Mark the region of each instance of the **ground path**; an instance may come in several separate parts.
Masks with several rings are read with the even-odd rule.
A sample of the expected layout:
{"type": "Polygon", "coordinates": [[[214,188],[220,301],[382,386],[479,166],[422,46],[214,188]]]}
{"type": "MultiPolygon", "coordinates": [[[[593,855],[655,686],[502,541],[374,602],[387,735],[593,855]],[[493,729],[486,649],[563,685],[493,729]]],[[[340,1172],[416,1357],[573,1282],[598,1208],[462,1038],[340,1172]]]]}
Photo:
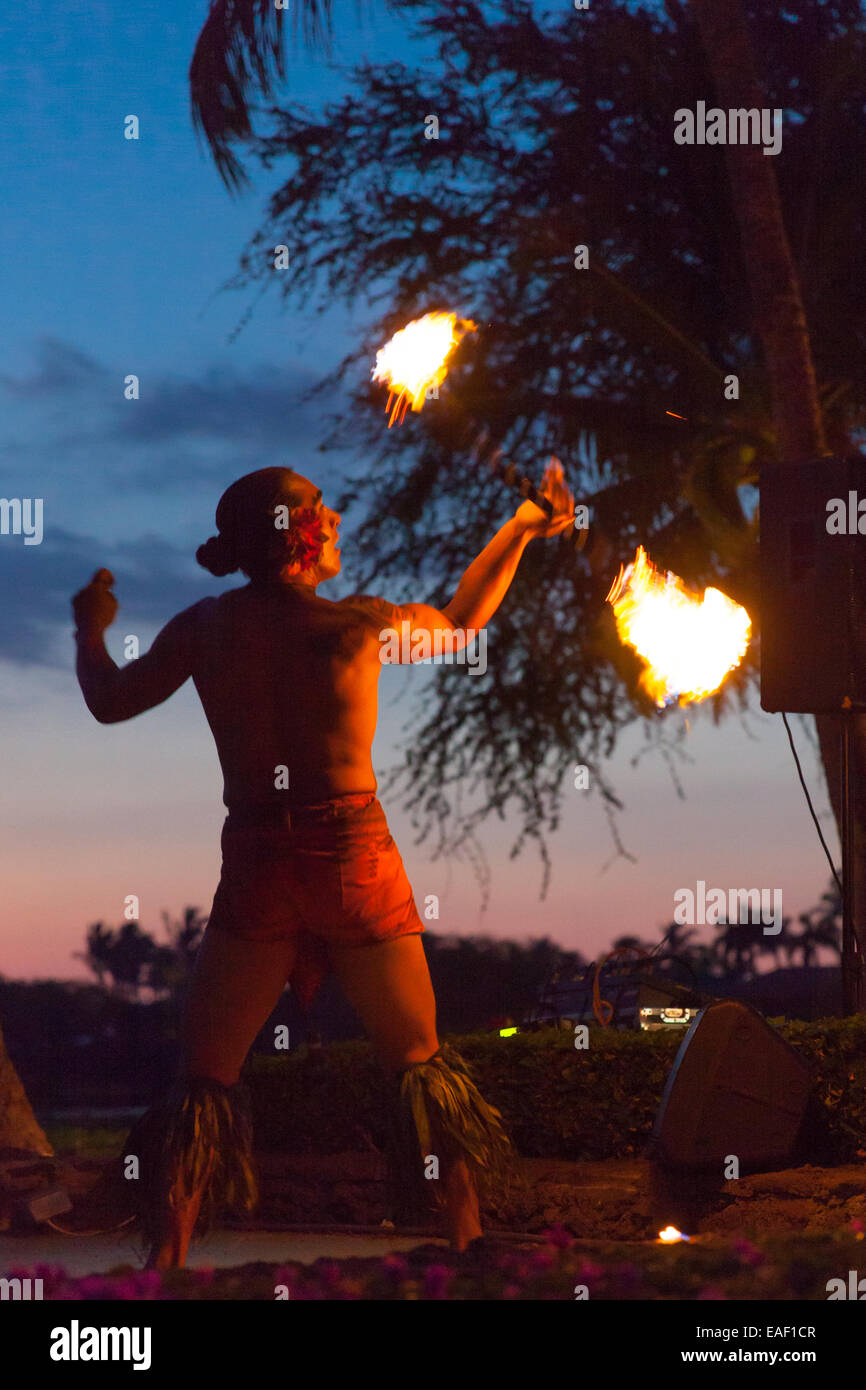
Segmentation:
{"type": "MultiPolygon", "coordinates": [[[[511,1195],[485,1212],[485,1229],[508,1238],[522,1232],[536,1235],[559,1223],[589,1249],[592,1242],[653,1242],[661,1226],[670,1222],[692,1235],[757,1237],[779,1232],[818,1233],[851,1229],[852,1221],[866,1226],[866,1164],[833,1168],[803,1167],[754,1175],[709,1187],[697,1205],[684,1204],[679,1185],[669,1197],[653,1192],[648,1164],[642,1160],[612,1160],[590,1163],[525,1159],[511,1195]]],[[[413,1249],[420,1243],[447,1248],[434,1229],[412,1233],[381,1230],[384,1188],[381,1158],[375,1152],[331,1155],[260,1155],[263,1202],[255,1220],[222,1228],[192,1252],[190,1267],[226,1267],[287,1260],[309,1265],[319,1258],[372,1258],[413,1249]]],[[[44,1227],[26,1235],[0,1234],[0,1271],[13,1265],[61,1264],[74,1274],[105,1271],[119,1264],[139,1264],[134,1246],[120,1235],[66,1236],[44,1227]]],[[[101,1165],[98,1160],[69,1156],[60,1158],[54,1171],[60,1183],[78,1198],[93,1183],[101,1165]]]]}

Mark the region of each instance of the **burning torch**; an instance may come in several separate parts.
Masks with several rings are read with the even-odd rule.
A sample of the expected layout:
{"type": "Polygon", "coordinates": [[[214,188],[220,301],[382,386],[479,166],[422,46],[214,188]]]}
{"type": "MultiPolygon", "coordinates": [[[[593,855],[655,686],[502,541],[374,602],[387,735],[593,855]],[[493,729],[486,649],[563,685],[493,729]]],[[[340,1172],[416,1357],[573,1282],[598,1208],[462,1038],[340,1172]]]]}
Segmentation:
{"type": "MultiPolygon", "coordinates": [[[[740,664],[750,641],[751,624],[748,612],[716,588],[707,588],[702,597],[690,594],[678,576],[658,571],[641,545],[632,564],[621,568],[606,597],[613,607],[619,638],[636,651],[646,665],[640,682],[659,708],[676,701],[681,704],[700,701],[716,691],[730,671],[740,664]]],[[[389,426],[403,422],[409,407],[419,413],[430,390],[446,378],[450,356],[466,334],[476,330],[476,325],[451,313],[434,311],[400,329],[377,354],[372,380],[388,385],[389,426]]],[[[504,461],[501,448],[489,449],[489,431],[471,424],[475,461],[484,461],[501,481],[554,519],[553,505],[513,463],[504,461]]],[[[594,575],[609,562],[614,547],[596,524],[587,558],[594,575]]],[[[568,545],[581,552],[589,535],[588,508],[577,507],[574,528],[563,537],[568,545]]]]}
{"type": "MultiPolygon", "coordinates": [[[[386,409],[390,412],[389,424],[402,423],[410,406],[415,413],[421,411],[429,390],[441,384],[447,374],[449,358],[464,336],[478,327],[472,321],[459,319],[454,313],[434,312],[413,321],[393,335],[386,345],[378,351],[371,379],[388,385],[389,393],[386,409]]],[[[554,515],[553,504],[538,489],[529,477],[520,472],[514,463],[504,461],[501,449],[494,449],[485,460],[494,475],[523,498],[532,501],[552,520],[554,515]]],[[[588,535],[588,508],[579,506],[573,530],[565,535],[578,552],[584,548],[588,535]]],[[[489,431],[474,424],[471,429],[475,438],[474,457],[479,461],[487,451],[489,431]]]]}

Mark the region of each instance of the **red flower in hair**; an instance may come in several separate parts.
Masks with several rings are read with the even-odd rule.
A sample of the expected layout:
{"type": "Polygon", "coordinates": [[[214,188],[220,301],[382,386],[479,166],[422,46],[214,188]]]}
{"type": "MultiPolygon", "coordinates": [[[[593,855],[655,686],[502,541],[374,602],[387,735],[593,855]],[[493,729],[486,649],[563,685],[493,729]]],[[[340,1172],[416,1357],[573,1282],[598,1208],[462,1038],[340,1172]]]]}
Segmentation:
{"type": "Polygon", "coordinates": [[[290,527],[281,531],[284,548],[284,564],[298,564],[302,572],[314,566],[320,558],[324,547],[325,537],[319,515],[314,508],[295,509],[290,515],[290,527]]]}

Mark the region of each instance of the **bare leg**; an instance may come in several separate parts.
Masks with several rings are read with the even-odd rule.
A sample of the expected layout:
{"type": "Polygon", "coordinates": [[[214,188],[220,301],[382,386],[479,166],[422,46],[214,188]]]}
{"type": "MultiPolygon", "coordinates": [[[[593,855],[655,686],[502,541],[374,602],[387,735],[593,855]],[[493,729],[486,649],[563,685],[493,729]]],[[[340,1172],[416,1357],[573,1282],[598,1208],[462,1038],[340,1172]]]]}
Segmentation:
{"type": "MultiPolygon", "coordinates": [[[[224,932],[212,932],[207,929],[199,949],[184,1018],[182,1068],[187,1077],[209,1077],[231,1087],[237,1080],[250,1047],[274,1008],[294,964],[295,946],[287,942],[259,943],[241,941],[224,932]]],[[[162,1223],[163,1233],[150,1252],[147,1267],[161,1269],[183,1267],[203,1196],[201,1190],[192,1194],[176,1193],[177,1206],[166,1208],[162,1223]]]]}
{"type": "MultiPolygon", "coordinates": [[[[372,946],[329,948],[333,965],[348,1000],[358,1016],[385,1068],[395,1073],[411,1063],[426,1061],[438,1050],[435,999],[421,937],[419,933],[372,946]]],[[[453,1249],[464,1250],[470,1241],[482,1234],[475,1184],[465,1163],[460,1160],[444,1176],[447,1233],[453,1249]]]]}

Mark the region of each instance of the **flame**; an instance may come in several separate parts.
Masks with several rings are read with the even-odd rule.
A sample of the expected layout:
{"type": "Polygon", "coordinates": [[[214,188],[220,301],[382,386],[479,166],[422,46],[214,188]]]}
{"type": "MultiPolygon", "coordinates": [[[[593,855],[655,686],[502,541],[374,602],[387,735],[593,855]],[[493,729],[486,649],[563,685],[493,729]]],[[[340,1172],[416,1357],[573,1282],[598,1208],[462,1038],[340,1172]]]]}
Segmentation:
{"type": "Polygon", "coordinates": [[[660,708],[677,698],[680,704],[703,699],[718,689],[728,672],[739,665],[750,641],[751,621],[746,610],[715,588],[706,588],[702,598],[688,592],[677,575],[657,571],[641,545],[632,564],[621,569],[607,597],[614,610],[618,635],[648,663],[640,682],[660,708]]]}
{"type": "Polygon", "coordinates": [[[682,1241],[688,1242],[691,1237],[681,1232],[674,1226],[669,1225],[659,1232],[658,1239],[660,1243],[670,1244],[682,1241]]]}
{"type": "Polygon", "coordinates": [[[421,411],[428,388],[440,385],[447,373],[447,359],[466,333],[475,330],[476,325],[468,320],[458,320],[454,313],[433,312],[411,322],[397,333],[377,353],[372,379],[387,383],[390,392],[386,409],[390,409],[393,396],[397,396],[389,421],[389,429],[402,405],[401,424],[410,403],[413,411],[421,411]]]}

